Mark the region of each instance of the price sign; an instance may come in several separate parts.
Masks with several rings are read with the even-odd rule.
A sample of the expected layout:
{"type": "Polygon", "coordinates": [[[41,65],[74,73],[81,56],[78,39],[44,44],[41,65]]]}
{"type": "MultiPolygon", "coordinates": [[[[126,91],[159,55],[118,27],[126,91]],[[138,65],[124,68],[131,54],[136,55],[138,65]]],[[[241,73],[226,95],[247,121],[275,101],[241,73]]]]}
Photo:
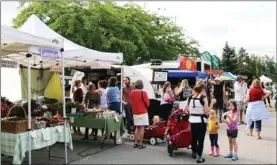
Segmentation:
{"type": "Polygon", "coordinates": [[[60,66],[51,66],[49,69],[50,71],[55,72],[62,72],[62,67],[60,66]]]}
{"type": "Polygon", "coordinates": [[[168,72],[166,71],[153,71],[153,82],[166,82],[168,78],[168,72]]]}
{"type": "Polygon", "coordinates": [[[17,62],[13,61],[3,60],[1,60],[1,67],[12,68],[16,68],[17,66],[17,62]]]}

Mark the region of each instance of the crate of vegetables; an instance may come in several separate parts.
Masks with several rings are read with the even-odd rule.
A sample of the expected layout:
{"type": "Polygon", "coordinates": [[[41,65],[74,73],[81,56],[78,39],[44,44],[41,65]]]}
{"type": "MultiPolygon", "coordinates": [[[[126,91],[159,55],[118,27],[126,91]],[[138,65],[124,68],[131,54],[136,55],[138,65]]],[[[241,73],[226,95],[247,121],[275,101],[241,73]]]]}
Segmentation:
{"type": "MultiPolygon", "coordinates": [[[[6,119],[1,120],[1,131],[3,132],[12,133],[16,133],[14,134],[26,132],[28,131],[28,117],[27,117],[25,109],[21,106],[19,105],[15,105],[8,110],[6,119]],[[23,117],[18,116],[14,118],[9,118],[10,113],[13,109],[20,110],[22,110],[23,111],[25,116],[23,117]]],[[[33,129],[35,124],[35,122],[33,119],[31,122],[31,129],[33,129]]]]}

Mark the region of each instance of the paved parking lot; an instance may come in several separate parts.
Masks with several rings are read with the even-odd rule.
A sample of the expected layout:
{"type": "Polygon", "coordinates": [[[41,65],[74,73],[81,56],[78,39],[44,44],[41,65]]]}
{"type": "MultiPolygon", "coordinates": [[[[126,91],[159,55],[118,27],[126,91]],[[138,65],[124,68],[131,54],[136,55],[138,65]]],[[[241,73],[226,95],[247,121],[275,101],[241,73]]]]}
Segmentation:
{"type": "MultiPolygon", "coordinates": [[[[92,140],[86,141],[79,140],[83,137],[82,136],[74,135],[74,151],[68,151],[69,164],[190,164],[196,162],[190,158],[191,151],[187,149],[178,150],[173,157],[167,156],[166,144],[162,143],[155,146],[147,145],[147,148],[141,150],[137,149],[133,149],[132,144],[129,140],[125,139],[123,144],[115,146],[113,145],[112,141],[107,141],[104,149],[100,149],[100,142],[93,142],[92,140]]],[[[246,135],[247,132],[246,125],[239,125],[239,131],[238,141],[239,147],[239,160],[235,163],[243,164],[276,164],[276,114],[274,109],[271,109],[272,120],[263,122],[262,140],[257,140],[256,137],[250,137],[246,135]]],[[[225,126],[221,124],[221,128],[219,132],[219,143],[221,150],[221,156],[216,158],[208,156],[209,148],[209,140],[207,135],[206,137],[204,155],[207,164],[233,164],[232,160],[224,159],[222,155],[228,153],[228,143],[225,131],[225,126]]],[[[48,156],[48,152],[46,148],[32,152],[33,164],[61,164],[65,162],[63,160],[51,158],[49,161],[48,156]]],[[[63,144],[55,144],[51,150],[51,155],[60,156],[64,156],[64,148],[63,144]]],[[[2,164],[9,164],[12,162],[11,158],[2,157],[2,164]]],[[[23,164],[28,164],[28,154],[27,154],[23,164]]]]}

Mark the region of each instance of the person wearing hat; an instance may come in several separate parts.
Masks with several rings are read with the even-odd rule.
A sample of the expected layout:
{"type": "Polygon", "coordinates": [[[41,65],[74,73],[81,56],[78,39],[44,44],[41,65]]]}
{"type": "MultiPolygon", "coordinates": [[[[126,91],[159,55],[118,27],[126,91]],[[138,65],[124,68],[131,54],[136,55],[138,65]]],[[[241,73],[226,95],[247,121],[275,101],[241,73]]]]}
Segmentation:
{"type": "Polygon", "coordinates": [[[238,75],[237,80],[234,84],[234,86],[235,98],[234,98],[237,105],[237,108],[240,113],[240,124],[244,124],[243,119],[243,114],[245,113],[243,113],[245,109],[245,100],[246,96],[247,88],[244,83],[243,77],[238,75]]]}
{"type": "Polygon", "coordinates": [[[222,84],[220,77],[216,77],[215,79],[215,83],[212,87],[212,90],[213,98],[217,99],[216,100],[216,101],[215,107],[216,111],[220,114],[218,115],[221,123],[221,117],[224,112],[224,108],[223,108],[225,100],[226,102],[225,93],[225,86],[223,82],[222,84]]]}

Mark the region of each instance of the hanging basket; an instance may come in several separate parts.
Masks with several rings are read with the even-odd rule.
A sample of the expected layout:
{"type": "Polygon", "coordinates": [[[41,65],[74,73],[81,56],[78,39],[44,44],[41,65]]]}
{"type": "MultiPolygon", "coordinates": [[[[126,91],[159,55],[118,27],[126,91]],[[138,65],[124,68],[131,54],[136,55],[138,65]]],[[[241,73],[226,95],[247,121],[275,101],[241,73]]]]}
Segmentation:
{"type": "MultiPolygon", "coordinates": [[[[6,119],[2,120],[1,123],[1,131],[3,132],[10,133],[14,133],[14,134],[26,132],[28,131],[28,117],[27,117],[25,109],[22,106],[18,105],[14,105],[14,106],[10,108],[7,114],[7,115],[6,119]],[[25,118],[22,119],[16,118],[9,119],[9,116],[12,109],[14,109],[15,108],[19,108],[24,111],[25,118]]],[[[33,129],[35,124],[35,120],[32,120],[31,123],[31,129],[33,129]]]]}

